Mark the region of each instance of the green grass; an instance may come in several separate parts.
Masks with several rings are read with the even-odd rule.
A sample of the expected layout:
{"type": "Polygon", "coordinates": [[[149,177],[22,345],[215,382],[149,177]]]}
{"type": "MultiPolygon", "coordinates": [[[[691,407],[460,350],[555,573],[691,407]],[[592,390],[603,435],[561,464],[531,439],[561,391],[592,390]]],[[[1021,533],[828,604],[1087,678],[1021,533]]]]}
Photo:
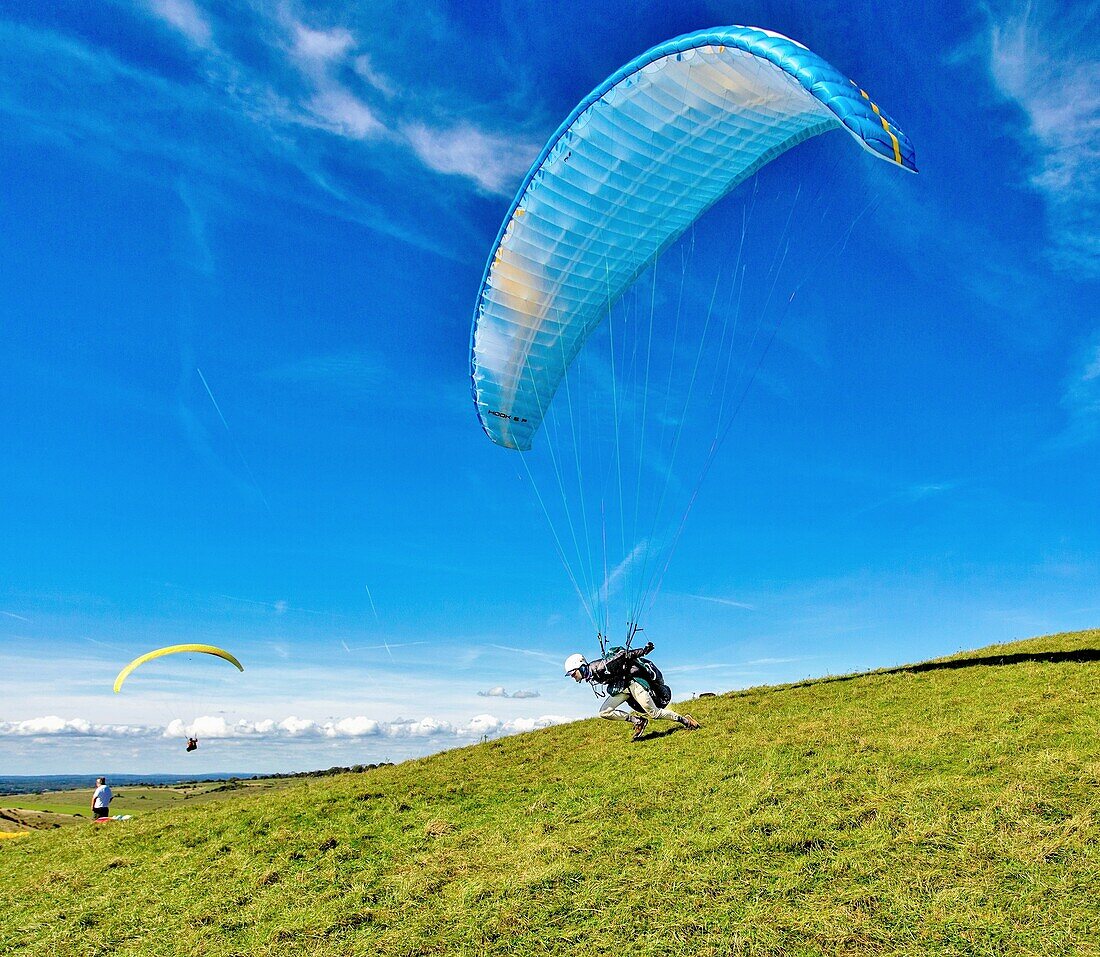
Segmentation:
{"type": "Polygon", "coordinates": [[[0,807],[5,809],[28,810],[47,812],[57,814],[90,816],[90,803],[75,803],[71,801],[62,801],[20,795],[9,797],[0,795],[0,807]]]}
{"type": "Polygon", "coordinates": [[[1100,663],[1063,654],[1100,648],[1100,630],[981,649],[959,659],[1056,652],[1062,658],[878,673],[746,691],[691,703],[703,730],[672,733],[629,746],[626,727],[592,719],[359,774],[309,780],[198,806],[186,801],[122,825],[70,828],[0,843],[0,953],[45,955],[338,955],[841,955],[1100,955],[1100,811],[1100,663]]]}

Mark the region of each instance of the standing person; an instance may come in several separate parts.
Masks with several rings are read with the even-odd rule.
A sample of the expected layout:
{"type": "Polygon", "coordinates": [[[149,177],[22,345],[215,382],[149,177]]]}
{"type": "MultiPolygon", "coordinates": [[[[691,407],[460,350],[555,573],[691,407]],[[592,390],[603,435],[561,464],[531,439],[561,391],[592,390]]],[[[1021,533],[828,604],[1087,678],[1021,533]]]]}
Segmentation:
{"type": "Polygon", "coordinates": [[[107,784],[104,776],[97,778],[97,785],[94,791],[91,804],[91,811],[93,819],[109,816],[109,806],[113,796],[111,789],[107,784]]]}
{"type": "Polygon", "coordinates": [[[665,707],[672,696],[655,666],[643,657],[655,648],[651,642],[639,649],[620,649],[608,657],[589,662],[580,654],[569,655],[564,664],[564,672],[578,683],[582,681],[606,686],[608,696],[601,706],[599,716],[606,719],[628,721],[635,727],[631,740],[636,741],[642,736],[650,720],[672,720],[689,730],[697,730],[701,725],[689,715],[681,715],[665,707]],[[642,714],[632,714],[618,709],[624,703],[642,714]]]}

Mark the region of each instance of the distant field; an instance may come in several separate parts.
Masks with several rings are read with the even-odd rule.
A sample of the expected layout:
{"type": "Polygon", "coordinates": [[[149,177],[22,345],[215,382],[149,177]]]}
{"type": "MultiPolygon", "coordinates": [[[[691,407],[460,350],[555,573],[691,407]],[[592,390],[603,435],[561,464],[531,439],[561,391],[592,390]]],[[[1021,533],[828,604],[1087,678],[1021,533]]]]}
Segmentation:
{"type": "Polygon", "coordinates": [[[28,800],[26,796],[21,796],[17,802],[15,795],[10,797],[0,795],[0,808],[43,811],[58,814],[87,816],[90,810],[89,804],[63,803],[67,799],[73,799],[74,795],[57,794],[37,800],[33,799],[28,800]]]}
{"type": "Polygon", "coordinates": [[[453,957],[1100,957],[1100,630],[1002,645],[903,668],[742,691],[689,703],[703,729],[657,728],[633,745],[627,728],[593,718],[361,773],[165,798],[169,804],[126,823],[42,832],[0,842],[0,951],[20,957],[193,957],[453,957]]]}
{"type": "MultiPolygon", "coordinates": [[[[114,795],[110,808],[112,814],[131,814],[137,816],[184,804],[201,805],[246,793],[256,793],[279,790],[296,783],[294,778],[204,782],[166,786],[121,786],[113,791],[114,795]]],[[[78,790],[50,791],[34,794],[0,795],[0,830],[9,830],[3,817],[4,811],[15,810],[42,812],[65,816],[70,819],[59,823],[78,824],[89,819],[92,787],[78,790]]],[[[45,826],[54,827],[58,822],[51,818],[44,826],[39,819],[27,818],[22,826],[35,829],[45,826]]]]}

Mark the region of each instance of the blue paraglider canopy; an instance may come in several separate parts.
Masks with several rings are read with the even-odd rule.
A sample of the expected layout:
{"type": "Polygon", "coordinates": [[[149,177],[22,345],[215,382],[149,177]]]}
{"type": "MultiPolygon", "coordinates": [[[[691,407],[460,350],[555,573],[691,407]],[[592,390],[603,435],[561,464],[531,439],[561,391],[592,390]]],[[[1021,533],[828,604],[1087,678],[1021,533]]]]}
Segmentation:
{"type": "Polygon", "coordinates": [[[870,153],[915,172],[915,153],[908,139],[862,89],[821,58],[793,40],[759,28],[735,26],[692,33],[658,45],[621,68],[578,104],[538,156],[511,206],[489,256],[473,319],[471,369],[474,399],[482,426],[495,444],[527,451],[566,370],[591,332],[636,278],[707,209],[780,154],[813,136],[834,129],[846,130],[870,153]]]}
{"type": "MultiPolygon", "coordinates": [[[[734,26],[691,33],[656,46],[618,70],[578,104],[549,140],[522,182],[493,243],[478,294],[471,333],[471,387],[479,421],[494,444],[526,453],[537,435],[548,456],[539,482],[539,457],[513,457],[526,471],[575,591],[597,631],[608,635],[613,606],[625,605],[628,635],[656,595],[698,490],[775,336],[780,318],[770,319],[779,302],[786,311],[804,279],[783,274],[784,263],[811,270],[849,234],[862,213],[838,203],[848,221],[832,232],[791,229],[800,183],[781,177],[757,207],[757,188],[774,159],[830,129],[846,132],[869,153],[893,165],[916,173],[914,149],[906,136],[863,89],[800,43],[761,28],[734,26]],[[740,239],[730,230],[733,261],[710,280],[687,281],[699,217],[748,180],[752,185],[740,218],[740,239]],[[654,280],[642,304],[636,280],[647,269],[654,280]],[[748,239],[752,217],[765,221],[763,240],[748,239]],[[658,270],[671,274],[674,288],[659,285],[658,270]],[[683,236],[680,255],[661,258],[683,236]]],[[[812,168],[809,178],[827,198],[835,193],[833,170],[812,168]]],[[[804,147],[793,154],[811,165],[829,151],[804,147]]],[[[857,151],[832,150],[841,169],[857,151]]]]}

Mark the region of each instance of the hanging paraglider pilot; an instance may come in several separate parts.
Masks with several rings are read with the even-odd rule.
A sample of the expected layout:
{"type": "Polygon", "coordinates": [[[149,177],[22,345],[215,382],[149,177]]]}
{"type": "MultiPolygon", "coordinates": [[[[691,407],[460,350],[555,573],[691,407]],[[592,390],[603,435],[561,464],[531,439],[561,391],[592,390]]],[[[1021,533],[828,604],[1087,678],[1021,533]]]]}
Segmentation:
{"type": "Polygon", "coordinates": [[[598,696],[606,693],[606,698],[600,708],[599,716],[606,719],[628,721],[634,728],[631,740],[636,741],[643,735],[650,719],[675,721],[688,730],[697,730],[701,725],[689,715],[682,715],[665,707],[671,699],[671,691],[665,683],[659,669],[645,657],[655,646],[650,642],[639,649],[611,648],[604,658],[589,662],[580,654],[570,655],[564,663],[564,674],[577,682],[588,681],[598,696]],[[618,709],[625,703],[636,713],[632,714],[618,709]],[[597,686],[604,686],[602,692],[597,686]]]}
{"type": "Polygon", "coordinates": [[[187,742],[186,751],[191,752],[197,749],[198,745],[197,738],[195,737],[189,737],[187,742]]]}

